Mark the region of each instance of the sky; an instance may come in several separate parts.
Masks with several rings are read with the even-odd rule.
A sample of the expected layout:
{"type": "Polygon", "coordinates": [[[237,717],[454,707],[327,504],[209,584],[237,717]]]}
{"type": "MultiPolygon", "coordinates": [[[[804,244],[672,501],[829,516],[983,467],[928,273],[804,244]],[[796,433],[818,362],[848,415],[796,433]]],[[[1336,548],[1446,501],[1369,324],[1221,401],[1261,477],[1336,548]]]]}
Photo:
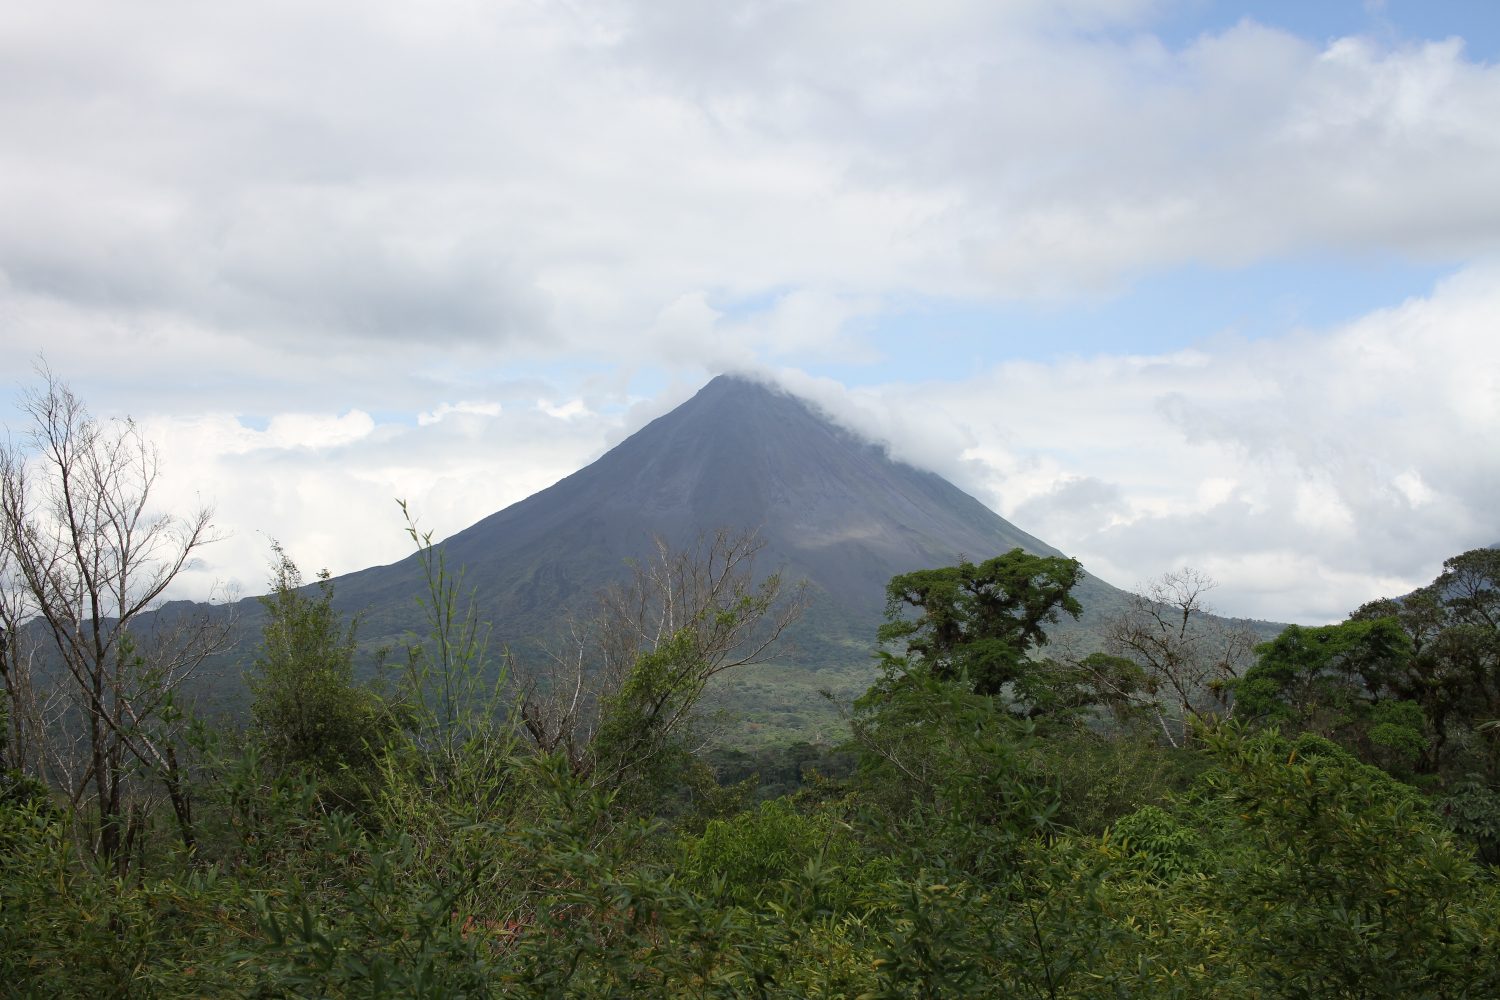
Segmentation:
{"type": "Polygon", "coordinates": [[[1478,0],[1222,3],[1215,0],[433,0],[267,0],[254,4],[62,0],[0,6],[0,417],[21,434],[20,398],[44,362],[102,417],[131,415],[161,451],[163,510],[212,505],[221,537],[177,583],[175,597],[263,592],[274,538],[306,569],[340,573],[399,559],[409,550],[396,497],[439,539],[572,473],[725,370],[773,379],[913,464],[936,471],[1114,584],[1128,588],[1188,565],[1219,582],[1210,600],[1223,613],[1316,624],[1432,580],[1447,556],[1500,539],[1500,7],[1478,0]]]}

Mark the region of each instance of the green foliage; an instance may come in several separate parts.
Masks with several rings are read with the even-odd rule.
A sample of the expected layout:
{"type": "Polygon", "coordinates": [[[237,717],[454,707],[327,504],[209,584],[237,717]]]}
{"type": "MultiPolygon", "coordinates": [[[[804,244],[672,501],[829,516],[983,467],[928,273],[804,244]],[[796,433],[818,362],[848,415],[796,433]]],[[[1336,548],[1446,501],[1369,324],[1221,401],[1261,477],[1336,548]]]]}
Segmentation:
{"type": "Polygon", "coordinates": [[[63,815],[37,802],[24,805],[0,804],[0,979],[8,996],[133,997],[249,994],[252,983],[240,971],[217,960],[244,932],[242,887],[213,866],[196,867],[165,877],[120,876],[76,853],[63,815]]]}
{"type": "Polygon", "coordinates": [[[50,804],[50,792],[44,784],[18,771],[5,770],[0,772],[0,807],[23,807],[35,805],[44,806],[50,804]]]}
{"type": "Polygon", "coordinates": [[[1408,777],[1430,742],[1425,734],[1426,719],[1419,704],[1408,700],[1383,700],[1372,704],[1368,717],[1368,727],[1363,737],[1370,747],[1369,758],[1397,777],[1408,777]]]}
{"type": "Polygon", "coordinates": [[[1209,783],[1236,821],[1236,834],[1253,850],[1252,861],[1227,878],[1226,901],[1245,940],[1243,950],[1263,988],[1284,996],[1385,996],[1480,995],[1500,988],[1500,968],[1495,957],[1495,899],[1491,885],[1476,893],[1481,876],[1466,853],[1455,845],[1421,796],[1324,739],[1307,735],[1291,741],[1272,733],[1246,740],[1229,732],[1213,738],[1212,747],[1223,762],[1209,783]]]}
{"type": "Polygon", "coordinates": [[[1393,774],[1438,786],[1470,771],[1482,773],[1490,783],[1500,782],[1500,730],[1485,727],[1500,711],[1500,552],[1481,548],[1445,560],[1443,573],[1430,585],[1402,598],[1378,601],[1362,606],[1344,624],[1315,628],[1289,627],[1276,639],[1257,648],[1259,662],[1235,685],[1239,717],[1328,736],[1393,774]]]}
{"type": "Polygon", "coordinates": [[[1492,630],[1500,629],[1500,549],[1481,548],[1468,551],[1445,560],[1442,573],[1432,586],[1441,593],[1448,613],[1456,623],[1483,627],[1492,630]]]}
{"type": "Polygon", "coordinates": [[[1439,813],[1454,832],[1474,846],[1481,859],[1491,866],[1500,865],[1500,790],[1486,781],[1482,775],[1472,774],[1463,777],[1434,802],[1439,813]]]}
{"type": "Polygon", "coordinates": [[[1122,726],[1147,717],[1146,701],[1152,683],[1148,675],[1138,663],[1126,657],[1096,651],[1071,666],[1073,693],[1067,705],[1080,716],[1085,708],[1103,708],[1122,726]]]}
{"type": "MultiPolygon", "coordinates": [[[[1402,669],[1389,678],[1387,697],[1414,702],[1425,717],[1424,739],[1412,768],[1421,775],[1453,776],[1480,770],[1492,784],[1500,780],[1500,730],[1485,728],[1485,723],[1500,716],[1500,562],[1500,550],[1477,549],[1446,559],[1442,573],[1430,585],[1402,598],[1372,602],[1355,611],[1351,623],[1390,617],[1403,629],[1413,651],[1402,669]]],[[[1398,758],[1413,745],[1407,740],[1397,740],[1398,758]]]]}
{"type": "Polygon", "coordinates": [[[1238,715],[1286,723],[1297,729],[1313,729],[1327,735],[1367,721],[1370,705],[1390,692],[1412,655],[1412,643],[1395,618],[1383,617],[1314,628],[1291,625],[1275,639],[1256,648],[1258,661],[1235,685],[1238,715]]]}
{"type": "Polygon", "coordinates": [[[1024,840],[1041,834],[1052,826],[1059,804],[1055,788],[1033,762],[1029,751],[1035,742],[1034,725],[1011,714],[996,698],[975,694],[919,668],[902,672],[903,661],[889,660],[886,680],[858,703],[851,725],[862,758],[858,786],[863,804],[873,813],[866,823],[888,842],[918,842],[977,872],[1005,869],[1024,840]]]}
{"type": "Polygon", "coordinates": [[[457,745],[461,772],[438,784],[402,759],[421,744],[384,756],[368,821],[319,807],[313,795],[248,763],[222,773],[241,803],[229,810],[244,844],[220,854],[225,866],[168,868],[154,878],[125,882],[77,863],[57,822],[26,806],[0,810],[0,975],[47,994],[583,997],[629,995],[708,997],[1181,997],[1494,995],[1500,909],[1494,885],[1450,839],[1420,796],[1324,740],[1219,733],[1205,739],[1211,766],[1194,791],[1128,812],[1103,837],[1063,837],[1043,817],[1049,786],[1032,771],[1041,756],[1073,752],[1036,736],[992,701],[940,682],[904,687],[881,725],[910,762],[925,754],[961,771],[887,790],[895,763],[881,754],[850,802],[777,800],[684,836],[659,823],[623,820],[611,790],[589,785],[561,756],[537,757],[516,743],[457,745]]]}
{"type": "MultiPolygon", "coordinates": [[[[1068,691],[1127,689],[1133,674],[1105,661],[1087,665],[1098,685],[1060,665],[1043,689],[1022,673],[991,695],[920,651],[885,658],[886,675],[854,708],[850,751],[795,745],[776,753],[716,755],[729,787],[708,789],[680,722],[702,689],[703,632],[667,632],[648,646],[630,642],[628,668],[606,696],[587,762],[522,738],[488,693],[480,630],[456,610],[454,578],[433,561],[433,631],[399,725],[359,745],[358,802],[325,794],[329,767],[354,775],[351,752],[288,754],[288,746],[342,746],[323,730],[303,742],[266,740],[271,712],[250,738],[200,728],[191,770],[199,836],[193,850],[180,849],[137,803],[139,860],[128,877],[86,859],[71,831],[79,817],[34,787],[0,786],[0,983],[19,996],[151,996],[878,998],[1005,997],[1375,997],[1500,995],[1500,889],[1462,841],[1493,847],[1500,800],[1484,773],[1449,782],[1437,802],[1314,733],[1248,732],[1239,724],[1201,730],[1189,751],[1157,742],[1157,720],[1090,715],[1068,691]],[[754,771],[799,792],[742,809],[754,771]],[[840,781],[812,780],[810,770],[854,756],[860,766],[840,781]]],[[[1344,706],[1338,736],[1393,770],[1424,752],[1425,704],[1393,695],[1337,701],[1341,691],[1371,690],[1352,665],[1379,624],[1287,639],[1257,678],[1306,725],[1323,726],[1344,706]]],[[[336,690],[348,634],[320,601],[292,589],[274,617],[289,635],[284,647],[333,653],[287,657],[336,690]]],[[[1481,759],[1486,731],[1473,731],[1467,752],[1481,759]]],[[[1442,648],[1439,630],[1414,655],[1442,648]]]]}
{"type": "Polygon", "coordinates": [[[1185,790],[1207,762],[1200,754],[1180,751],[1162,744],[1147,727],[1136,729],[1096,730],[1082,727],[1048,732],[1030,750],[1031,764],[1058,788],[1059,809],[1054,819],[1058,825],[1080,834],[1098,835],[1122,817],[1145,805],[1163,804],[1171,793],[1185,790]]]}
{"type": "Polygon", "coordinates": [[[1075,887],[1093,885],[1094,906],[1083,907],[1083,915],[1113,914],[1099,931],[1092,974],[1122,995],[1349,997],[1476,996],[1493,994],[1500,972],[1495,950],[1500,902],[1493,882],[1446,833],[1421,796],[1326,740],[1308,734],[1291,741],[1273,732],[1252,737],[1230,728],[1206,734],[1205,749],[1215,763],[1192,792],[1124,817],[1097,845],[1084,841],[1058,843],[1048,852],[1055,862],[1076,858],[1075,887]],[[1098,857],[1107,862],[1104,880],[1091,883],[1086,875],[1098,857]]]}
{"type": "Polygon", "coordinates": [[[256,967],[260,981],[277,993],[432,998],[482,994],[492,970],[477,940],[471,939],[455,916],[454,905],[484,872],[447,872],[445,880],[422,876],[423,848],[417,839],[403,832],[376,842],[347,818],[334,814],[324,823],[322,848],[329,855],[321,885],[292,880],[283,888],[255,899],[260,936],[238,959],[256,967]]]}
{"type": "Polygon", "coordinates": [[[869,901],[870,889],[889,874],[890,864],[886,859],[867,856],[856,841],[856,829],[840,815],[841,810],[835,802],[805,812],[784,798],[763,802],[758,809],[723,820],[710,821],[701,835],[686,839],[681,845],[681,869],[691,885],[711,898],[748,908],[779,898],[813,862],[828,874],[823,900],[831,913],[849,913],[861,898],[869,901]]]}
{"type": "Polygon", "coordinates": [[[687,747],[692,728],[677,723],[701,696],[704,682],[696,630],[689,627],[676,631],[652,649],[640,652],[619,690],[606,699],[599,726],[590,746],[592,772],[600,781],[620,791],[634,809],[664,797],[665,790],[686,778],[691,762],[687,747]]]}
{"type": "Polygon", "coordinates": [[[398,501],[426,586],[426,594],[417,598],[429,624],[426,636],[409,636],[401,706],[402,718],[420,745],[430,751],[431,779],[440,782],[458,768],[457,750],[474,735],[491,731],[509,707],[504,699],[506,671],[493,665],[488,658],[489,625],[480,619],[475,596],[464,589],[463,572],[448,569],[445,551],[433,545],[431,532],[421,532],[403,499],[398,501]]]}
{"type": "Polygon", "coordinates": [[[954,567],[917,571],[892,578],[887,588],[886,623],[878,629],[880,642],[904,644],[907,655],[924,666],[937,680],[965,682],[975,694],[996,695],[1024,676],[1029,651],[1046,643],[1045,625],[1056,622],[1060,611],[1077,618],[1082,608],[1070,592],[1083,574],[1077,560],[1031,555],[1018,548],[977,565],[965,561],[954,567]],[[903,617],[903,611],[913,608],[921,613],[914,620],[903,617]]]}
{"type": "Polygon", "coordinates": [[[1333,738],[1362,758],[1400,777],[1411,777],[1430,745],[1429,721],[1420,703],[1400,695],[1413,692],[1409,679],[1414,658],[1414,643],[1395,616],[1355,618],[1342,624],[1313,628],[1290,626],[1273,641],[1257,646],[1258,661],[1235,686],[1238,717],[1265,723],[1274,723],[1289,731],[1308,731],[1333,738]]]}
{"type": "Polygon", "coordinates": [[[749,750],[723,746],[710,748],[702,758],[710,766],[719,784],[729,786],[750,782],[753,789],[750,794],[758,801],[796,794],[820,781],[839,781],[849,778],[857,763],[854,753],[845,748],[814,744],[799,740],[786,745],[776,745],[749,750]]]}
{"type": "Polygon", "coordinates": [[[1142,873],[1157,879],[1170,880],[1203,871],[1202,857],[1203,847],[1193,829],[1159,807],[1148,805],[1120,819],[1109,833],[1109,841],[1140,867],[1142,873]]]}
{"type": "Polygon", "coordinates": [[[552,654],[555,670],[546,683],[527,682],[518,707],[525,734],[539,754],[565,754],[574,773],[616,793],[615,806],[626,814],[665,816],[684,804],[680,790],[701,785],[709,772],[691,752],[699,722],[698,706],[710,680],[728,671],[762,662],[801,612],[801,587],[784,592],[779,575],[756,577],[753,560],[761,545],[753,536],[722,532],[700,538],[695,548],[675,552],[659,539],[656,557],[637,566],[632,582],[604,592],[598,615],[586,625],[576,626],[566,655],[552,654]]]}
{"type": "Polygon", "coordinates": [[[355,623],[344,626],[333,606],[333,586],[326,571],[319,574],[316,598],[303,591],[300,570],[279,545],[273,543],[274,563],[271,593],[259,599],[266,611],[262,645],[247,681],[253,696],[251,718],[257,736],[272,758],[282,767],[306,767],[328,778],[337,775],[341,768],[368,768],[390,726],[388,714],[377,695],[354,682],[355,623]]]}

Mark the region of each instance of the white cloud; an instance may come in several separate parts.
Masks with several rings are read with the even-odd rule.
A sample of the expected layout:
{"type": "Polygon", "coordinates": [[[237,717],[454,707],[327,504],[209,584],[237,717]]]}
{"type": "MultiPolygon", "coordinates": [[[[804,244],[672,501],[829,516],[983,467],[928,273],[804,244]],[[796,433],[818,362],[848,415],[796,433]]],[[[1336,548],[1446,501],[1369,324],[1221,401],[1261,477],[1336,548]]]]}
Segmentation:
{"type": "Polygon", "coordinates": [[[426,426],[437,423],[452,415],[460,415],[482,417],[496,417],[502,413],[503,407],[499,402],[477,402],[461,401],[455,404],[443,403],[431,411],[417,414],[416,420],[419,426],[426,426]]]}
{"type": "Polygon", "coordinates": [[[356,410],[339,417],[311,414],[279,414],[273,418],[264,434],[267,447],[321,449],[347,445],[370,435],[375,429],[375,423],[368,414],[356,410]]]}
{"type": "Polygon", "coordinates": [[[891,443],[893,454],[943,473],[1031,532],[1082,558],[1087,567],[1124,586],[1186,563],[1208,570],[1220,578],[1219,605],[1238,613],[1308,622],[1336,618],[1373,597],[1403,592],[1432,579],[1444,557],[1500,538],[1492,500],[1500,492],[1500,381],[1500,343],[1491,330],[1500,307],[1500,264],[1481,264],[1439,285],[1431,295],[1324,332],[1302,332],[1256,343],[1224,340],[1196,351],[1156,358],[1105,356],[1043,364],[1006,364],[959,383],[931,383],[852,391],[792,378],[845,421],[891,443]],[[1288,572],[1273,587],[1270,567],[1288,572]]]}
{"type": "Polygon", "coordinates": [[[539,399],[536,403],[537,409],[551,417],[561,420],[573,420],[584,417],[594,416],[582,398],[573,398],[561,403],[552,403],[546,400],[539,399]]]}
{"type": "Polygon", "coordinates": [[[1430,503],[1436,499],[1436,495],[1422,480],[1421,475],[1414,470],[1408,470],[1399,474],[1393,478],[1392,484],[1415,510],[1430,503]]]}
{"type": "Polygon", "coordinates": [[[683,398],[712,370],[788,368],[790,384],[1124,583],[1186,561],[1222,575],[1221,604],[1286,617],[1335,616],[1376,588],[1422,582],[1444,554],[1495,538],[1500,367],[1491,327],[1500,301],[1500,217],[1500,67],[1468,57],[1459,41],[1306,40],[1247,20],[1174,46],[1153,35],[1153,0],[854,2],[591,0],[569,4],[347,2],[124,5],[81,2],[8,6],[0,28],[0,336],[10,359],[45,356],[99,410],[149,416],[170,462],[172,498],[215,497],[236,535],[203,570],[256,581],[265,556],[253,532],[276,533],[296,556],[340,571],[401,554],[388,497],[407,496],[445,533],[551,482],[683,398]],[[871,344],[862,331],[903,299],[979,306],[1008,298],[1094,298],[1185,264],[1225,267],[1330,255],[1467,265],[1433,293],[1337,328],[1154,356],[1123,342],[1113,354],[1041,364],[984,357],[964,381],[850,389],[794,371],[832,361],[884,361],[897,371],[931,344],[871,344]]]}
{"type": "Polygon", "coordinates": [[[164,510],[186,511],[206,502],[216,509],[215,521],[228,536],[204,551],[202,561],[178,586],[177,596],[205,597],[215,585],[228,585],[247,595],[264,589],[269,538],[276,538],[307,571],[325,566],[337,574],[400,559],[410,550],[394,499],[405,499],[424,527],[440,538],[555,482],[597,456],[607,421],[588,411],[563,421],[528,407],[458,405],[438,408],[440,419],[376,423],[366,413],[274,416],[265,430],[255,430],[233,416],[149,417],[141,422],[144,433],[161,448],[164,468],[156,498],[164,510]]]}
{"type": "Polygon", "coordinates": [[[1,47],[0,128],[12,139],[0,155],[0,262],[11,299],[62,303],[81,323],[115,323],[114,355],[144,350],[162,328],[197,327],[295,357],[369,344],[380,353],[412,344],[541,358],[571,352],[717,364],[736,353],[717,340],[739,338],[741,360],[797,362],[806,350],[866,354],[846,325],[895,295],[1054,296],[1118,288],[1140,274],[1190,261],[1232,265],[1310,248],[1455,260],[1500,241],[1500,208],[1490,192],[1500,156],[1500,68],[1469,60],[1456,40],[1388,46],[1357,36],[1319,46],[1249,21],[1171,49],[1147,33],[1155,3],[746,3],[725,4],[429,5],[418,18],[398,4],[265,4],[253,16],[170,3],[145,12],[87,3],[9,13],[1,47]],[[696,340],[670,321],[683,302],[749,298],[774,298],[766,317],[696,340]]]}

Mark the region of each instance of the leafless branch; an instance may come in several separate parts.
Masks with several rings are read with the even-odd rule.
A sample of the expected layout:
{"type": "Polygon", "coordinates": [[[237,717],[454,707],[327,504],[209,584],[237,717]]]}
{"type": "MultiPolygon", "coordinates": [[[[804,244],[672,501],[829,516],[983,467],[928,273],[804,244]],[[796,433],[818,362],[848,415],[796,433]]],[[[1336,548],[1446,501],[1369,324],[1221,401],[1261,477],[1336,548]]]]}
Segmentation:
{"type": "Polygon", "coordinates": [[[45,717],[56,732],[37,734],[54,745],[52,776],[76,804],[85,801],[84,785],[92,781],[100,854],[123,866],[131,819],[124,793],[132,759],[163,779],[180,818],[186,813],[163,709],[201,660],[223,646],[229,623],[198,617],[165,621],[155,633],[135,628],[137,618],[156,608],[167,588],[213,536],[211,510],[205,507],[184,518],[156,512],[152,499],[159,473],[158,454],[129,419],[99,423],[63,383],[42,367],[43,387],[28,394],[23,404],[32,421],[26,448],[7,442],[0,450],[0,547],[7,559],[5,609],[21,632],[23,615],[32,623],[23,631],[45,635],[72,690],[73,714],[83,728],[88,758],[82,766],[74,759],[72,735],[59,722],[68,712],[45,717]]]}
{"type": "Polygon", "coordinates": [[[1247,628],[1215,618],[1204,596],[1216,586],[1211,578],[1195,569],[1188,568],[1163,575],[1143,586],[1142,593],[1134,595],[1128,610],[1109,625],[1105,641],[1109,651],[1133,660],[1148,674],[1148,704],[1167,738],[1174,746],[1186,738],[1192,721],[1204,718],[1208,713],[1233,714],[1231,686],[1249,664],[1256,638],[1247,628]],[[1177,725],[1175,733],[1168,717],[1177,725]]]}
{"type": "Polygon", "coordinates": [[[692,715],[709,680],[726,671],[767,660],[804,607],[805,587],[785,585],[779,575],[756,577],[755,560],[763,545],[752,535],[719,530],[685,551],[674,551],[665,541],[657,538],[651,557],[637,566],[630,582],[606,590],[593,619],[572,625],[563,640],[552,648],[544,678],[532,678],[523,694],[522,724],[537,747],[547,752],[565,752],[576,773],[589,773],[595,781],[612,781],[668,746],[692,715]],[[606,719],[634,712],[630,728],[606,765],[599,760],[599,736],[606,719]],[[640,671],[649,660],[653,671],[648,677],[640,671]]]}

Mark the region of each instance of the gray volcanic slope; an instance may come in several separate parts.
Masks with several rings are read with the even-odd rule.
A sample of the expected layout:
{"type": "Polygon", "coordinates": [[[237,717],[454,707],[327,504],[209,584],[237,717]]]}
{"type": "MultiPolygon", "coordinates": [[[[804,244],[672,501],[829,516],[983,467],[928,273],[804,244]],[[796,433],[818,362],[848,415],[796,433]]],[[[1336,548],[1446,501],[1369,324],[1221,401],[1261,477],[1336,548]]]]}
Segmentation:
{"type": "MultiPolygon", "coordinates": [[[[882,612],[884,584],[896,573],[986,558],[1017,548],[1054,556],[1060,552],[1020,530],[941,477],[891,460],[884,450],[837,426],[792,395],[740,377],[718,376],[680,407],[659,418],[576,474],[459,532],[440,544],[450,566],[465,568],[465,586],[477,594],[482,615],[494,624],[493,640],[517,646],[548,634],[569,610],[584,611],[597,588],[628,573],[628,561],[649,552],[654,535],[680,546],[718,528],[757,530],[765,545],[756,568],[810,582],[813,599],[796,643],[798,660],[865,657],[882,612]]],[[[413,597],[423,591],[418,565],[413,558],[340,577],[335,582],[340,608],[364,613],[362,636],[368,643],[421,628],[413,597]]],[[[1125,595],[1101,581],[1088,577],[1077,592],[1091,618],[1118,609],[1125,595]]]]}

